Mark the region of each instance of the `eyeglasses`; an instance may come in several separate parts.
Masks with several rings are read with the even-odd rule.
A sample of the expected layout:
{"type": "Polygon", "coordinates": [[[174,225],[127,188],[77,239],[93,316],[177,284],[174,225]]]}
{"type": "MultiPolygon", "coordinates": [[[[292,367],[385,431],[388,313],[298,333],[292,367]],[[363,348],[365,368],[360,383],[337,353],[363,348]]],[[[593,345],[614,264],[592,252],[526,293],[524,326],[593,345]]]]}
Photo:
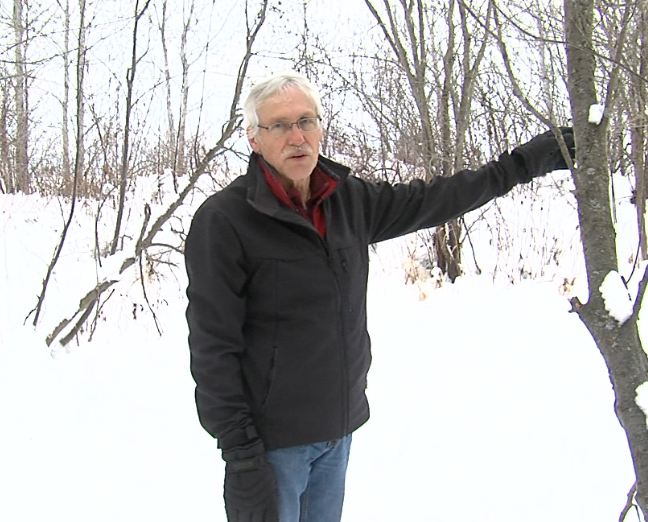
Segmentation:
{"type": "Polygon", "coordinates": [[[257,125],[257,127],[267,130],[272,136],[279,137],[287,136],[292,130],[292,128],[295,124],[301,132],[311,132],[317,130],[320,125],[321,117],[304,117],[292,123],[287,121],[278,121],[267,126],[257,125]]]}

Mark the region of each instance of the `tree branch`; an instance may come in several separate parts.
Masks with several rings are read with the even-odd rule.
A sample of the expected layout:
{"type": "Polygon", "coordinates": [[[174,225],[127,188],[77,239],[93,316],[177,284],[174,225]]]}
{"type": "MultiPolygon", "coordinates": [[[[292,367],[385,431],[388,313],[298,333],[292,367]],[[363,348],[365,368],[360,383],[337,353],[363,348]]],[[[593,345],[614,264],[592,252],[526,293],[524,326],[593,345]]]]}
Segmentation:
{"type": "Polygon", "coordinates": [[[634,503],[633,502],[634,496],[636,492],[636,481],[630,489],[627,496],[626,504],[622,510],[619,518],[619,522],[624,522],[627,515],[631,509],[634,503]]]}
{"type": "Polygon", "coordinates": [[[648,267],[644,272],[643,276],[639,284],[637,296],[633,305],[633,309],[632,316],[636,321],[638,318],[644,296],[648,287],[648,267]]]}

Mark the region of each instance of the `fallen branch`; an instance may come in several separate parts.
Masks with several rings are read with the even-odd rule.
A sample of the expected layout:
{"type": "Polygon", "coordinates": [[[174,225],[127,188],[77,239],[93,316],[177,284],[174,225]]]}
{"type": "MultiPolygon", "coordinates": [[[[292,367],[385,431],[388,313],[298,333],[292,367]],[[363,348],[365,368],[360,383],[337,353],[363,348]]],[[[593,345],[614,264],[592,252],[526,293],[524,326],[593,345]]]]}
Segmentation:
{"type": "Polygon", "coordinates": [[[96,311],[95,316],[92,323],[89,336],[87,341],[91,342],[94,336],[102,310],[107,303],[114,294],[116,289],[112,289],[110,293],[97,308],[96,311]]]}
{"type": "Polygon", "coordinates": [[[71,318],[62,320],[46,339],[47,346],[50,346],[53,341],[57,338],[68,325],[72,323],[79,314],[81,314],[81,319],[77,323],[73,329],[74,334],[71,337],[68,333],[61,342],[64,347],[78,331],[83,322],[86,320],[96,303],[102,293],[114,284],[118,282],[117,280],[109,280],[101,283],[96,286],[81,299],[77,310],[71,318]]]}

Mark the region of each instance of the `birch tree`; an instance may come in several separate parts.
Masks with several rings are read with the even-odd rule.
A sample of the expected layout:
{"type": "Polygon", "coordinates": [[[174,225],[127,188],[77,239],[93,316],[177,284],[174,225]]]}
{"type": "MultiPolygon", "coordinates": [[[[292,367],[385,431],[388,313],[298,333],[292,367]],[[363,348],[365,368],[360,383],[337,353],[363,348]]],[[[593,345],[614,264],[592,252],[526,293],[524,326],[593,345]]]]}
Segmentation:
{"type": "Polygon", "coordinates": [[[29,130],[28,121],[29,110],[28,101],[27,81],[28,75],[26,59],[28,36],[24,13],[24,0],[13,0],[13,20],[15,63],[14,89],[15,93],[16,134],[15,139],[14,187],[17,191],[30,192],[30,181],[28,157],[29,130]]]}
{"type": "MultiPolygon", "coordinates": [[[[62,3],[61,0],[57,0],[57,4],[63,12],[63,35],[64,39],[62,52],[63,68],[63,94],[61,102],[61,118],[62,170],[63,168],[62,176],[64,180],[69,180],[71,174],[70,159],[69,136],[69,127],[68,123],[69,117],[70,77],[70,65],[69,61],[70,47],[70,9],[69,0],[62,3]]],[[[80,42],[85,50],[85,28],[82,24],[79,29],[83,35],[80,42]]],[[[83,14],[86,8],[84,6],[80,10],[83,14]]],[[[83,117],[81,117],[81,123],[83,123],[83,117]]],[[[86,65],[82,63],[82,68],[86,65]]],[[[84,13],[82,18],[85,18],[84,13]]],[[[81,144],[84,141],[80,140],[81,144]]]]}

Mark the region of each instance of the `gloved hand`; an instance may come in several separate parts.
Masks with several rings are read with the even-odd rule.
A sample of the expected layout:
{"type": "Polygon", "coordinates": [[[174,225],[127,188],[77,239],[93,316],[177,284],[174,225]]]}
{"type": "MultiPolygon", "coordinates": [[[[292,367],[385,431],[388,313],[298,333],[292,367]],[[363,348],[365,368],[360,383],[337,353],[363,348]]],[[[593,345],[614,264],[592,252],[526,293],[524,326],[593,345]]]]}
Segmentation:
{"type": "MultiPolygon", "coordinates": [[[[565,160],[558,145],[558,141],[552,131],[548,131],[535,137],[528,142],[514,149],[511,154],[514,158],[521,159],[527,172],[521,174],[521,182],[527,182],[536,177],[543,176],[552,171],[562,169],[568,168],[565,160]]],[[[575,145],[572,127],[561,127],[560,129],[572,160],[575,158],[575,145]]]]}
{"type": "Polygon", "coordinates": [[[275,478],[265,456],[265,449],[260,439],[254,442],[223,451],[223,458],[226,462],[224,489],[224,495],[227,517],[229,522],[278,522],[277,495],[275,478]]]}

